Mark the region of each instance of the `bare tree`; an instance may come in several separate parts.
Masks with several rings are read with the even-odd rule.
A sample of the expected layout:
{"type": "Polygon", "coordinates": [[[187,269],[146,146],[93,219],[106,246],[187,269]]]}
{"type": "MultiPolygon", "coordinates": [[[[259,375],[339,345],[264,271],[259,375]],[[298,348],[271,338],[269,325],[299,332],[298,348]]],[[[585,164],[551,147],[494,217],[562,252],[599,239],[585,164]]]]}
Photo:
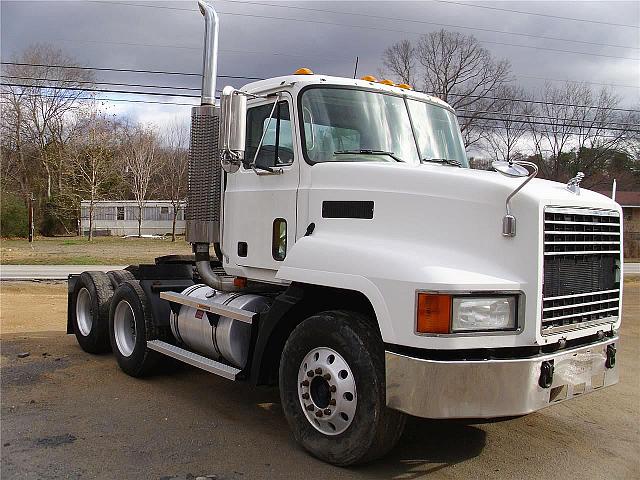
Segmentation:
{"type": "Polygon", "coordinates": [[[483,117],[487,117],[487,112],[495,111],[501,105],[495,91],[510,82],[510,63],[506,60],[496,60],[487,49],[483,47],[475,37],[443,30],[421,36],[416,49],[418,61],[424,69],[424,89],[452,105],[457,110],[461,129],[467,147],[480,141],[483,135],[483,117]]]}
{"type": "Polygon", "coordinates": [[[134,126],[136,127],[128,127],[126,148],[124,148],[126,171],[130,181],[132,192],[138,208],[138,236],[142,237],[141,228],[144,209],[151,185],[151,181],[155,174],[158,163],[158,144],[155,131],[150,127],[134,126]]]}
{"type": "Polygon", "coordinates": [[[187,191],[188,156],[189,131],[185,123],[180,123],[176,118],[167,128],[164,138],[165,146],[159,181],[163,196],[168,197],[171,202],[173,210],[172,223],[172,241],[176,242],[176,225],[179,212],[184,208],[184,201],[187,191]]]}
{"type": "Polygon", "coordinates": [[[415,48],[409,40],[403,40],[385,49],[382,58],[384,69],[399,78],[403,83],[414,86],[416,79],[416,53],[415,48]]]}
{"type": "Polygon", "coordinates": [[[111,193],[111,188],[118,180],[118,171],[115,167],[114,155],[117,149],[118,139],[116,134],[117,130],[117,122],[101,114],[95,109],[83,118],[82,126],[78,130],[78,134],[71,146],[69,154],[73,168],[74,179],[73,183],[73,193],[69,194],[77,197],[77,203],[81,200],[89,200],[89,231],[88,238],[90,242],[93,238],[94,209],[96,202],[104,198],[111,193]]]}
{"type": "Polygon", "coordinates": [[[22,173],[16,172],[16,176],[23,189],[29,189],[29,177],[33,175],[32,167],[33,161],[27,155],[36,156],[44,171],[45,181],[45,196],[48,201],[53,196],[53,182],[56,170],[60,171],[60,163],[64,157],[60,155],[59,142],[70,138],[63,132],[69,117],[83,105],[82,99],[88,95],[77,89],[89,87],[94,78],[89,71],[67,68],[78,64],[60,50],[45,44],[37,44],[30,47],[12,61],[22,65],[8,65],[3,69],[6,80],[2,87],[3,129],[10,132],[16,155],[15,168],[22,169],[22,173]]]}
{"type": "Polygon", "coordinates": [[[495,92],[511,81],[510,72],[510,63],[506,60],[496,60],[486,48],[474,37],[443,30],[422,35],[415,46],[407,40],[394,44],[385,50],[382,57],[383,67],[405,82],[421,87],[428,93],[437,96],[451,105],[458,111],[459,123],[466,147],[477,144],[484,136],[487,124],[485,120],[488,112],[493,112],[500,108],[501,102],[495,92]]]}
{"type": "Polygon", "coordinates": [[[532,104],[527,102],[528,96],[522,87],[510,86],[503,86],[496,90],[496,95],[504,99],[499,112],[492,113],[486,124],[487,132],[485,140],[486,148],[496,160],[511,161],[518,152],[519,147],[528,131],[528,120],[533,114],[532,104]]]}
{"type": "Polygon", "coordinates": [[[560,86],[546,84],[541,94],[541,100],[536,109],[536,117],[530,120],[530,134],[539,156],[544,159],[540,165],[543,177],[559,181],[565,181],[579,171],[586,173],[585,185],[592,187],[600,186],[596,180],[604,178],[601,173],[608,168],[608,164],[616,153],[624,150],[629,131],[633,121],[620,116],[616,109],[620,101],[619,97],[604,88],[596,95],[587,84],[568,82],[560,86]]]}

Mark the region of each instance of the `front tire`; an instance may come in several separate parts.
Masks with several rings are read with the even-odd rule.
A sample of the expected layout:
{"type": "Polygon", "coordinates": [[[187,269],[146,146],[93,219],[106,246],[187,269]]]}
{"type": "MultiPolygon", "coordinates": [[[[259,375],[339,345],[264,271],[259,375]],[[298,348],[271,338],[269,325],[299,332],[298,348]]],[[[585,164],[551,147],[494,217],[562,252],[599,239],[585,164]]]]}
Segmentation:
{"type": "Polygon", "coordinates": [[[358,313],[338,310],[319,313],[303,321],[292,333],[286,343],[281,358],[279,377],[281,399],[285,416],[296,440],[311,454],[324,461],[341,466],[368,462],[384,455],[398,442],[404,428],[406,415],[386,407],[386,392],[383,342],[367,317],[358,313]]]}
{"type": "Polygon", "coordinates": [[[144,292],[138,280],[128,280],[118,286],[112,299],[109,317],[109,333],[111,346],[119,366],[124,372],[133,377],[141,377],[151,372],[158,363],[161,357],[160,353],[150,350],[147,346],[152,320],[151,308],[144,292]]]}

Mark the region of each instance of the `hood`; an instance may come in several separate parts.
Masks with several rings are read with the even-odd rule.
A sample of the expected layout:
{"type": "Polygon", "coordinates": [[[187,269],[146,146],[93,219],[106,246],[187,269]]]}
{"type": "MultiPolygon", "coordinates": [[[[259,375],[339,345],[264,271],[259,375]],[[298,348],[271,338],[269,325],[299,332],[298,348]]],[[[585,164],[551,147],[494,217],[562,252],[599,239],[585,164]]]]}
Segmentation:
{"type": "MultiPolygon", "coordinates": [[[[525,180],[524,178],[508,178],[494,171],[478,170],[431,164],[423,164],[418,166],[407,164],[372,162],[340,162],[328,163],[315,164],[312,169],[312,188],[328,187],[350,191],[361,189],[367,191],[382,191],[430,197],[457,202],[469,202],[499,207],[503,210],[507,196],[525,180]]],[[[598,193],[581,188],[580,195],[573,194],[565,188],[567,184],[534,178],[511,200],[515,215],[518,208],[536,207],[540,205],[562,205],[583,206],[619,210],[619,205],[610,198],[598,193]]]]}

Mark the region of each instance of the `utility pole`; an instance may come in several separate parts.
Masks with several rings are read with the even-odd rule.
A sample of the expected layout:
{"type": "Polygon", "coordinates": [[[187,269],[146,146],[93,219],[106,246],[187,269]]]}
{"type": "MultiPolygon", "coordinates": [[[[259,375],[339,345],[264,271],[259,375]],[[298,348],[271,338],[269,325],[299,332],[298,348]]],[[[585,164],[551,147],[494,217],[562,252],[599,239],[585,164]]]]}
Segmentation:
{"type": "Polygon", "coordinates": [[[33,195],[34,194],[30,194],[28,198],[28,220],[29,224],[28,239],[29,243],[33,242],[34,234],[34,218],[33,203],[35,199],[33,195]]]}

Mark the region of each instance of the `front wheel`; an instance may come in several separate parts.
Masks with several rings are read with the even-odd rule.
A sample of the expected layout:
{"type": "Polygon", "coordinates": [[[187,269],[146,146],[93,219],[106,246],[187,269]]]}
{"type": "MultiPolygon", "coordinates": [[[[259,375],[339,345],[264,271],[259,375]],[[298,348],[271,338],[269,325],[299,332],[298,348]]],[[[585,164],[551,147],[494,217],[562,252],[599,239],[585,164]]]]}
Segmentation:
{"type": "Polygon", "coordinates": [[[384,347],[377,331],[366,317],[358,313],[345,311],[327,311],[310,317],[302,322],[291,334],[282,353],[279,376],[281,400],[286,418],[297,441],[313,455],[332,464],[344,466],[370,461],[387,453],[398,441],[405,425],[405,415],[386,407],[384,360],[384,347]]]}

